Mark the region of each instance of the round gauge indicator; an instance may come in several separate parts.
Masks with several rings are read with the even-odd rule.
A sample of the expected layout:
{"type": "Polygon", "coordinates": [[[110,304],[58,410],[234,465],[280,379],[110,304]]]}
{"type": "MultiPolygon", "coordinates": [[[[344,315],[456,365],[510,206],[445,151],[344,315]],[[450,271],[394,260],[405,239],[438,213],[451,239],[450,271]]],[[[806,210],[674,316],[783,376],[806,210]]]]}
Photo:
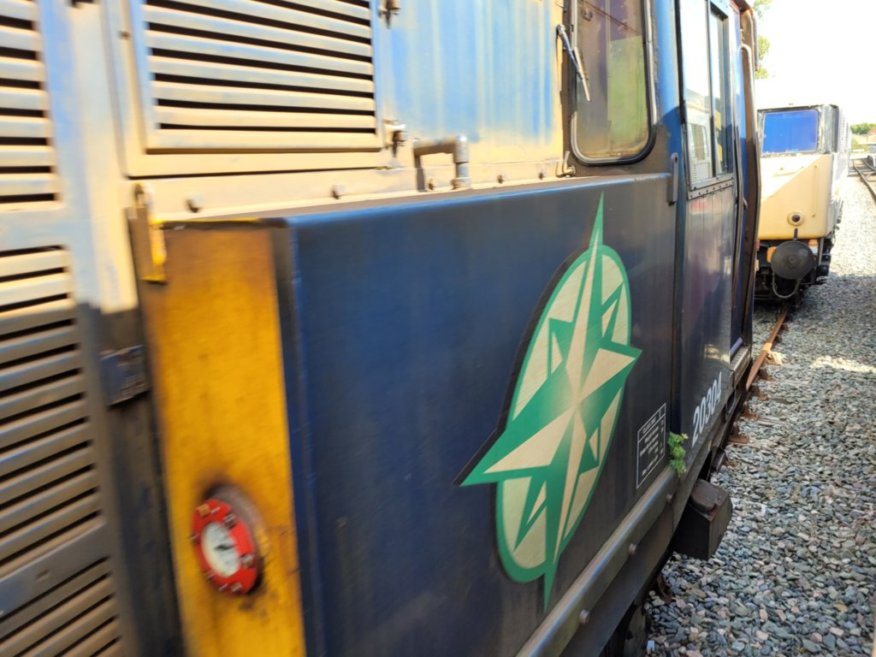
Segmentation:
{"type": "Polygon", "coordinates": [[[216,490],[195,508],[192,519],[192,540],[200,567],[208,581],[220,592],[240,595],[248,593],[257,586],[261,575],[261,558],[255,538],[257,518],[252,506],[239,490],[229,487],[223,487],[216,490]]]}
{"type": "Polygon", "coordinates": [[[229,577],[235,574],[241,567],[241,561],[236,543],[229,529],[223,524],[216,522],[208,523],[202,532],[201,539],[205,558],[213,572],[223,577],[229,577]]]}

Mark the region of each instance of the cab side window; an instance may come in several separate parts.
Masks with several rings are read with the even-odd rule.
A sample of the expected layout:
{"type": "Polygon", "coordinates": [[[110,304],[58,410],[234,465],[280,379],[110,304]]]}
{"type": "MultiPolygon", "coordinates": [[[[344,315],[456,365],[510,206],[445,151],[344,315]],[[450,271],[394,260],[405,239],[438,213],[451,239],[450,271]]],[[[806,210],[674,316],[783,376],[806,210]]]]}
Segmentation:
{"type": "Polygon", "coordinates": [[[682,46],[682,66],[688,165],[691,186],[700,186],[732,170],[733,143],[731,118],[732,112],[728,61],[729,57],[728,18],[721,10],[706,0],[680,0],[682,46]]]}
{"type": "Polygon", "coordinates": [[[712,8],[709,19],[710,31],[710,56],[712,68],[713,112],[715,139],[715,174],[720,175],[731,171],[731,158],[733,145],[731,123],[732,113],[729,76],[728,25],[727,17],[719,13],[717,9],[712,8]]]}
{"type": "Polygon", "coordinates": [[[573,121],[573,141],[578,157],[585,161],[606,162],[630,159],[642,153],[650,141],[650,117],[648,95],[644,6],[642,0],[578,0],[572,24],[573,38],[586,80],[587,90],[578,76],[573,121]]]}

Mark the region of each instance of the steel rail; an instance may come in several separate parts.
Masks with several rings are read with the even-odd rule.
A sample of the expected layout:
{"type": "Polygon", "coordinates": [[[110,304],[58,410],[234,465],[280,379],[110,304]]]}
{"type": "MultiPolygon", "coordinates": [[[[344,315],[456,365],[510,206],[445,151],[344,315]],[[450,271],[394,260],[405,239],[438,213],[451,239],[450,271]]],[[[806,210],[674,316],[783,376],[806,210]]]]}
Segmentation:
{"type": "Polygon", "coordinates": [[[876,169],[870,165],[865,161],[863,162],[864,166],[870,171],[866,171],[863,167],[859,167],[853,160],[852,167],[867,187],[875,201],[876,199],[876,188],[872,179],[876,174],[876,169]]]}
{"type": "Polygon", "coordinates": [[[750,390],[759,373],[770,354],[778,336],[786,320],[791,308],[791,304],[784,304],[780,313],[773,326],[767,339],[764,343],[759,354],[751,368],[747,379],[745,389],[747,393],[750,390]]]}

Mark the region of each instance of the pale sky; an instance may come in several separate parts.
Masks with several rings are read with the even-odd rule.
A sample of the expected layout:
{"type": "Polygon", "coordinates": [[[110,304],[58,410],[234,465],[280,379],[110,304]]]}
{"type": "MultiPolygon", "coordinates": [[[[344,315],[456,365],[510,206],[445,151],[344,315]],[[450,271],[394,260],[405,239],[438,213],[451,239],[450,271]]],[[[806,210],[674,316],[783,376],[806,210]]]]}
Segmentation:
{"type": "Polygon", "coordinates": [[[759,32],[771,41],[771,48],[763,63],[769,74],[769,79],[758,82],[756,90],[758,106],[763,107],[788,104],[831,103],[844,107],[849,123],[876,122],[876,74],[872,65],[876,59],[876,0],[774,0],[759,24],[759,32]]]}

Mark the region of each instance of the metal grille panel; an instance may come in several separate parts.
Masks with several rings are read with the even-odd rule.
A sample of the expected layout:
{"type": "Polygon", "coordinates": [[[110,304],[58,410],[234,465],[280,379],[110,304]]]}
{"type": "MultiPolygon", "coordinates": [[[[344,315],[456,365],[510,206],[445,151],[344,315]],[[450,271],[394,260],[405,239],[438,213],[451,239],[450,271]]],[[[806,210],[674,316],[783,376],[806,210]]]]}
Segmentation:
{"type": "Polygon", "coordinates": [[[373,76],[372,32],[368,0],[132,0],[133,24],[139,27],[145,74],[140,82],[147,120],[147,146],[155,150],[332,151],[379,149],[373,76]]]}
{"type": "Polygon", "coordinates": [[[38,5],[32,0],[0,0],[0,207],[19,206],[58,199],[60,192],[59,180],[56,174],[56,157],[51,141],[51,124],[49,118],[49,100],[45,88],[45,71],[42,61],[42,37],[39,31],[38,5]]]}
{"type": "Polygon", "coordinates": [[[0,606],[0,655],[89,655],[111,650],[121,640],[105,541],[105,523],[101,506],[95,455],[85,396],[86,390],[68,256],[62,249],[0,253],[0,606]]]}

